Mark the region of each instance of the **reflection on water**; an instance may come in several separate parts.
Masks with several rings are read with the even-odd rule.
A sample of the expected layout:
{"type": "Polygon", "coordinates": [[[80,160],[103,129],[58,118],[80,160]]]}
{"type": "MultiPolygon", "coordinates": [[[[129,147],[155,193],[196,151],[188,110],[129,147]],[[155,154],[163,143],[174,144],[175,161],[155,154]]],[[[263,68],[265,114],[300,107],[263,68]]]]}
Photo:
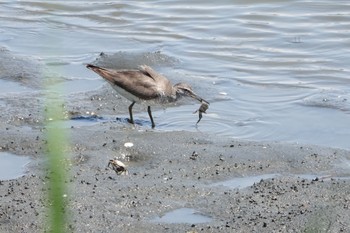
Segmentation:
{"type": "MultiPolygon", "coordinates": [[[[349,122],[350,99],[350,78],[348,64],[350,57],[349,31],[350,23],[350,2],[346,1],[263,1],[222,1],[218,2],[204,1],[200,3],[185,1],[140,1],[124,2],[98,1],[61,1],[49,2],[41,0],[5,1],[0,2],[0,47],[6,48],[11,54],[20,55],[35,63],[39,61],[54,74],[58,74],[66,84],[67,93],[89,91],[102,85],[103,81],[85,68],[84,64],[93,62],[103,51],[106,57],[100,63],[115,67],[133,67],[141,63],[150,64],[174,82],[186,81],[192,85],[198,94],[210,102],[209,109],[197,128],[191,123],[197,120],[191,113],[197,108],[189,102],[167,110],[155,112],[158,130],[198,130],[218,135],[257,140],[272,140],[319,144],[319,145],[349,148],[350,131],[345,129],[349,122]]],[[[1,52],[0,57],[0,67],[9,66],[8,61],[1,52]]],[[[7,76],[1,76],[7,82],[17,82],[7,76]]],[[[16,89],[16,85],[10,84],[9,88],[16,89]]],[[[14,77],[20,77],[16,71],[14,77]]]]}

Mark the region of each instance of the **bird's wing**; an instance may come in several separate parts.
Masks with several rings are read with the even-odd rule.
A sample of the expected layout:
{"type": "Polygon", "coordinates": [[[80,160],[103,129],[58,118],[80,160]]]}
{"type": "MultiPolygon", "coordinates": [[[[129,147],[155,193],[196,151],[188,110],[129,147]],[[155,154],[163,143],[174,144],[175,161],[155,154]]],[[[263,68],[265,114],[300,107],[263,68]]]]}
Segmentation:
{"type": "Polygon", "coordinates": [[[134,95],[139,97],[143,99],[151,99],[156,98],[161,94],[158,90],[157,84],[156,84],[155,80],[150,77],[139,71],[118,71],[115,73],[117,73],[116,77],[114,80],[114,84],[115,84],[129,92],[134,95]]]}
{"type": "Polygon", "coordinates": [[[144,99],[152,99],[157,97],[162,93],[159,93],[155,80],[150,76],[141,71],[137,70],[118,70],[103,68],[95,66],[90,66],[87,68],[91,69],[102,77],[109,82],[112,86],[115,85],[129,92],[134,95],[144,99]]]}
{"type": "Polygon", "coordinates": [[[162,75],[153,70],[152,68],[146,65],[141,65],[140,67],[142,71],[144,71],[146,73],[153,79],[157,82],[164,82],[168,81],[168,79],[162,75]]]}
{"type": "Polygon", "coordinates": [[[172,92],[172,85],[170,81],[167,78],[153,70],[152,68],[146,65],[141,65],[141,71],[143,72],[154,80],[157,84],[157,88],[159,92],[163,92],[170,93],[172,92]]]}

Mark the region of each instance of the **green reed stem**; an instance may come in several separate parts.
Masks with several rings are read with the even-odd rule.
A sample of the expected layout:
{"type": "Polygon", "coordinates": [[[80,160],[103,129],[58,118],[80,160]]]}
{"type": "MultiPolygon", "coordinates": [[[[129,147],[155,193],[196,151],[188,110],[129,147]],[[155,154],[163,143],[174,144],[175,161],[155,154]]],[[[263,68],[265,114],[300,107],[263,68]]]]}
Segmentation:
{"type": "Polygon", "coordinates": [[[65,166],[65,148],[67,148],[67,136],[61,124],[63,117],[63,101],[61,100],[57,91],[47,88],[46,107],[46,133],[47,145],[46,149],[48,158],[47,167],[48,175],[48,202],[49,206],[48,211],[49,218],[47,223],[49,228],[49,232],[56,233],[62,233],[66,232],[67,221],[66,214],[66,203],[65,198],[66,192],[65,181],[66,179],[65,175],[66,171],[65,166]]]}

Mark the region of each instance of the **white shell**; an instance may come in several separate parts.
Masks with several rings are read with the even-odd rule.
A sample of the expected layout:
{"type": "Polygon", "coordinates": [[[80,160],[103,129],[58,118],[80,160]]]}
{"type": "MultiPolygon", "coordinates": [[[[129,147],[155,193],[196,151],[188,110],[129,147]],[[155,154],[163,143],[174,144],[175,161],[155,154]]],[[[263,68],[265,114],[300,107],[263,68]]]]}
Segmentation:
{"type": "Polygon", "coordinates": [[[131,142],[126,142],[124,145],[124,147],[128,148],[133,147],[134,144],[131,142]]]}

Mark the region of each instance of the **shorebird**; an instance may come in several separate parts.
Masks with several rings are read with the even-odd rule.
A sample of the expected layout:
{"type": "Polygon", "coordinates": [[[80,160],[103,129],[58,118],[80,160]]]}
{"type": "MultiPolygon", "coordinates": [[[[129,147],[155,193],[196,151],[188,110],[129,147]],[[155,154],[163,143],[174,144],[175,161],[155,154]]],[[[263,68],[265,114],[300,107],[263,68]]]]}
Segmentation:
{"type": "Polygon", "coordinates": [[[159,104],[176,101],[180,96],[188,96],[194,98],[202,103],[201,107],[195,112],[199,111],[199,119],[197,123],[201,120],[202,114],[208,107],[209,103],[194,93],[190,85],[183,83],[178,83],[173,86],[168,79],[155,71],[151,67],[144,65],[140,66],[140,69],[130,70],[122,70],[110,69],[97,66],[91,64],[87,64],[86,67],[97,73],[109,83],[119,94],[132,102],[128,109],[130,117],[128,121],[133,124],[134,124],[132,109],[135,103],[144,103],[148,105],[147,111],[154,129],[155,125],[152,115],[150,106],[154,104],[159,104]]]}

